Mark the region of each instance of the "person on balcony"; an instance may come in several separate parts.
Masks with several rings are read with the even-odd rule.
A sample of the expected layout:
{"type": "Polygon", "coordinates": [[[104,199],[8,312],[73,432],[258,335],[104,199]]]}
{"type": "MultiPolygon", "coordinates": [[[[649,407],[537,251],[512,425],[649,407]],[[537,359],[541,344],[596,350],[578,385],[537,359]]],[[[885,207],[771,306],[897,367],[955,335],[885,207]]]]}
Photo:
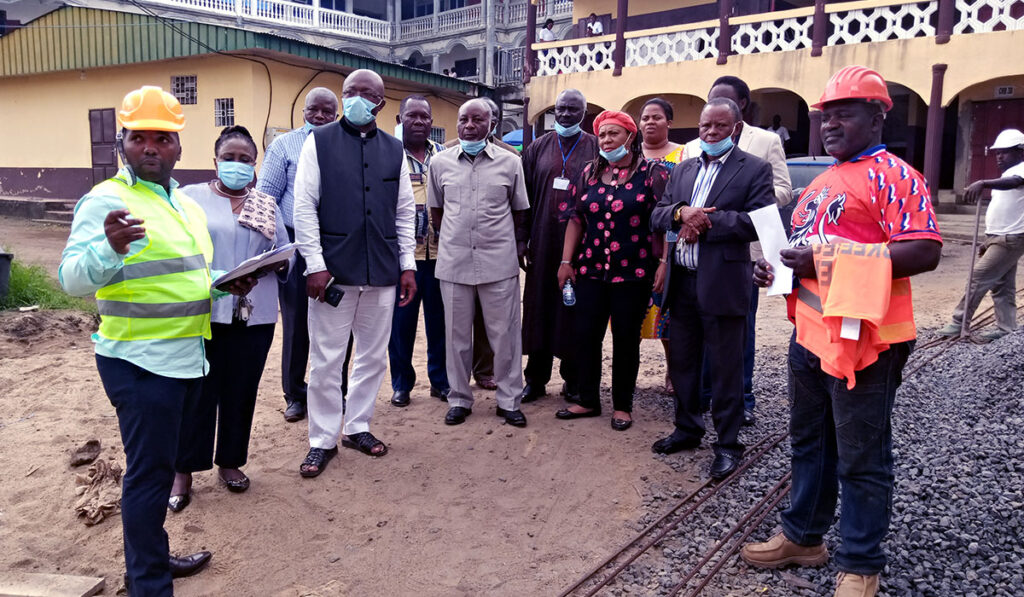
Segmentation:
{"type": "Polygon", "coordinates": [[[557,41],[557,38],[553,32],[554,20],[550,18],[545,21],[545,22],[539,33],[538,37],[540,42],[550,42],[557,41]]]}
{"type": "Polygon", "coordinates": [[[743,420],[743,347],[749,302],[752,265],[749,259],[749,243],[757,236],[748,213],[773,202],[771,167],[767,162],[735,147],[733,137],[742,117],[738,105],[728,98],[714,98],[705,105],[699,117],[700,157],[681,162],[673,171],[670,184],[651,217],[654,231],[677,231],[679,238],[673,248],[670,281],[666,292],[670,315],[670,372],[675,392],[675,430],[652,445],[653,452],[667,454],[698,447],[705,432],[701,403],[701,365],[705,358],[712,364],[712,416],[717,437],[710,477],[721,480],[737,469],[745,448],[738,437],[743,420]]]}
{"type": "MultiPolygon", "coordinates": [[[[733,138],[735,145],[745,152],[768,162],[772,170],[775,200],[779,208],[786,205],[792,200],[792,188],[782,142],[778,135],[747,124],[752,106],[749,87],[743,80],[733,76],[722,76],[715,81],[708,95],[709,99],[722,98],[730,99],[739,106],[744,119],[738,126],[733,138]]],[[[755,351],[755,328],[759,291],[757,285],[751,285],[749,310],[747,318],[743,374],[744,398],[743,425],[752,425],[756,422],[755,409],[756,404],[753,389],[753,374],[755,351]]],[[[713,372],[706,361],[703,368],[703,393],[705,411],[711,397],[713,372]]],[[[692,158],[701,155],[699,138],[685,144],[684,158],[692,158]]],[[[751,245],[751,260],[754,261],[761,256],[760,244],[755,241],[751,245]]]]}
{"type": "Polygon", "coordinates": [[[489,142],[494,120],[489,104],[478,97],[460,106],[458,118],[459,147],[446,150],[433,158],[430,169],[428,202],[434,226],[440,232],[436,276],[440,281],[444,306],[447,372],[451,388],[448,398],[450,407],[444,420],[447,425],[461,425],[471,413],[474,400],[469,381],[473,350],[473,321],[477,310],[482,312],[483,326],[494,353],[497,413],[509,425],[524,427],[528,423],[520,408],[520,396],[523,389],[519,276],[519,258],[525,253],[526,243],[525,211],[529,208],[521,159],[489,142]]]}
{"type": "Polygon", "coordinates": [[[528,146],[522,155],[530,208],[528,223],[530,232],[525,266],[526,274],[523,301],[523,352],[529,356],[524,372],[526,384],[522,394],[522,403],[534,401],[546,395],[546,383],[550,380],[554,357],[560,357],[560,374],[563,381],[562,394],[570,401],[578,400],[579,391],[575,355],[577,345],[573,337],[573,309],[563,306],[557,276],[566,227],[558,218],[570,199],[570,186],[576,184],[583,167],[598,155],[597,137],[581,129],[587,104],[582,92],[568,88],[559,94],[555,103],[555,130],[541,136],[528,146]]]}
{"type": "Polygon", "coordinates": [[[651,213],[666,187],[669,176],[668,168],[643,158],[637,127],[631,116],[621,111],[603,111],[594,121],[593,129],[599,139],[599,155],[586,165],[570,191],[570,199],[563,208],[562,218],[566,223],[561,262],[557,274],[560,289],[570,280],[575,284],[576,304],[574,341],[577,345],[580,394],[578,403],[556,412],[556,417],[565,420],[600,416],[602,412],[600,397],[603,340],[610,321],[612,336],[612,407],[611,428],[625,432],[632,424],[633,397],[639,367],[641,326],[653,286],[661,290],[665,270],[658,254],[663,242],[662,235],[651,232],[651,213]]]}
{"type": "MultiPolygon", "coordinates": [[[[255,189],[274,198],[281,212],[290,241],[295,241],[294,213],[296,172],[303,143],[315,128],[334,122],[337,118],[338,103],[337,96],[327,88],[317,87],[307,93],[303,110],[304,125],[274,139],[267,149],[255,189]]],[[[306,375],[309,350],[309,338],[307,326],[306,264],[302,256],[297,253],[294,266],[289,272],[287,280],[279,287],[279,293],[282,327],[282,383],[286,406],[283,416],[288,423],[305,419],[307,390],[306,375]]]]}
{"type": "Polygon", "coordinates": [[[386,455],[389,448],[369,431],[375,404],[387,367],[387,346],[390,335],[395,301],[406,306],[415,295],[415,201],[402,143],[376,126],[376,117],[385,104],[383,79],[373,71],[361,68],[346,76],[342,92],[343,119],[315,129],[303,144],[296,176],[295,203],[296,241],[306,262],[311,360],[309,391],[309,450],[298,470],[303,477],[317,477],[336,453],[339,433],[343,433],[342,445],[376,458],[386,455]],[[344,358],[354,339],[352,383],[347,395],[340,390],[344,358]]]}
{"type": "Polygon", "coordinates": [[[598,19],[596,13],[591,13],[588,18],[586,25],[586,32],[588,37],[594,37],[604,35],[603,25],[598,19]]]}
{"type": "MultiPolygon", "coordinates": [[[[879,588],[879,573],[887,566],[883,543],[889,527],[894,489],[892,414],[895,397],[916,338],[910,276],[934,270],[940,262],[942,243],[925,178],[881,143],[885,115],[893,106],[885,81],[878,72],[861,66],[847,66],[832,76],[815,108],[822,110],[821,133],[825,151],[838,161],[809,184],[793,211],[790,247],[781,251],[782,264],[793,269],[794,291],[788,295],[788,312],[795,325],[788,352],[792,484],[789,507],[781,514],[782,531],[765,542],[744,545],[741,559],[758,568],[779,568],[790,564],[820,566],[829,560],[825,539],[833,523],[839,502],[836,597],[875,597],[879,588]],[[872,313],[874,323],[853,318],[859,339],[843,339],[826,320],[840,321],[822,312],[840,304],[860,314],[872,313]],[[851,259],[840,269],[838,259],[851,259]],[[858,354],[871,356],[862,363],[858,354]]],[[[773,280],[772,268],[762,257],[754,267],[754,281],[765,287],[773,280]]]]}

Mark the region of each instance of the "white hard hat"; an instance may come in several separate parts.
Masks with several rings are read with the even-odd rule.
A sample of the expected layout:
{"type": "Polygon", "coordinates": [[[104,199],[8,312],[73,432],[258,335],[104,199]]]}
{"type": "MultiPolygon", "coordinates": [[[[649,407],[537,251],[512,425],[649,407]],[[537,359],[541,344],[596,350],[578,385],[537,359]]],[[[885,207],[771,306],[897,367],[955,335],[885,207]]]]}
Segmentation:
{"type": "Polygon", "coordinates": [[[1016,129],[1006,129],[999,134],[990,149],[1007,149],[1017,147],[1024,145],[1024,133],[1016,129]]]}

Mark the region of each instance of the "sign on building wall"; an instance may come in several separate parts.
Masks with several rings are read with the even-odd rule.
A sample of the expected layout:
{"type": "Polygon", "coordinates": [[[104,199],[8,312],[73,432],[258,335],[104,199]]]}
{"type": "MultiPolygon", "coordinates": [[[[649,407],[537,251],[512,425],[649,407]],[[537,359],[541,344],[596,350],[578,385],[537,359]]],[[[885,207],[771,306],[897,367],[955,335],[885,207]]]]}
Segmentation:
{"type": "Polygon", "coordinates": [[[1015,87],[1012,85],[1004,85],[1002,86],[997,86],[995,89],[995,98],[1007,98],[1015,96],[1015,87]]]}

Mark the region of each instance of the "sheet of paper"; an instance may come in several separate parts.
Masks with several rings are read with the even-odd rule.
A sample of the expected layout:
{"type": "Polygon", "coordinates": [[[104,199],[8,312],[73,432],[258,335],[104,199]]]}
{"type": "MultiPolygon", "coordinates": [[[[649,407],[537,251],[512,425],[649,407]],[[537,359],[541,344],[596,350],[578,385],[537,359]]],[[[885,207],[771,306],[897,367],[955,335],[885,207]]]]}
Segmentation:
{"type": "Polygon", "coordinates": [[[265,266],[272,266],[288,261],[296,251],[297,247],[294,243],[290,243],[276,249],[257,255],[246,260],[233,269],[223,274],[213,281],[211,288],[217,288],[234,280],[248,275],[265,266]]]}
{"type": "Polygon", "coordinates": [[[773,203],[749,213],[756,230],[764,256],[771,266],[774,277],[772,284],[767,288],[767,295],[783,295],[788,294],[792,291],[793,281],[793,273],[792,269],[783,265],[779,251],[789,247],[787,237],[777,205],[773,203]]]}

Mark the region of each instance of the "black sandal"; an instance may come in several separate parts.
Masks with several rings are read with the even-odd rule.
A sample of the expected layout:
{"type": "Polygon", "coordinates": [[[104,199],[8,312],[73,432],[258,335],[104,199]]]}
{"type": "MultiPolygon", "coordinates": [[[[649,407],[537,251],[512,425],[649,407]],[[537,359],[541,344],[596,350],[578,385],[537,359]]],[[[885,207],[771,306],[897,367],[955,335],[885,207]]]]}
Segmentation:
{"type": "Polygon", "coordinates": [[[300,476],[307,478],[312,478],[317,476],[325,470],[327,464],[337,453],[337,447],[328,450],[317,448],[311,448],[299,468],[300,476]]]}
{"type": "Polygon", "coordinates": [[[376,438],[369,432],[362,432],[348,436],[342,440],[342,445],[345,447],[358,450],[367,455],[374,457],[381,457],[388,453],[388,447],[382,442],[376,438]],[[379,453],[372,450],[378,446],[383,446],[379,453]]]}

